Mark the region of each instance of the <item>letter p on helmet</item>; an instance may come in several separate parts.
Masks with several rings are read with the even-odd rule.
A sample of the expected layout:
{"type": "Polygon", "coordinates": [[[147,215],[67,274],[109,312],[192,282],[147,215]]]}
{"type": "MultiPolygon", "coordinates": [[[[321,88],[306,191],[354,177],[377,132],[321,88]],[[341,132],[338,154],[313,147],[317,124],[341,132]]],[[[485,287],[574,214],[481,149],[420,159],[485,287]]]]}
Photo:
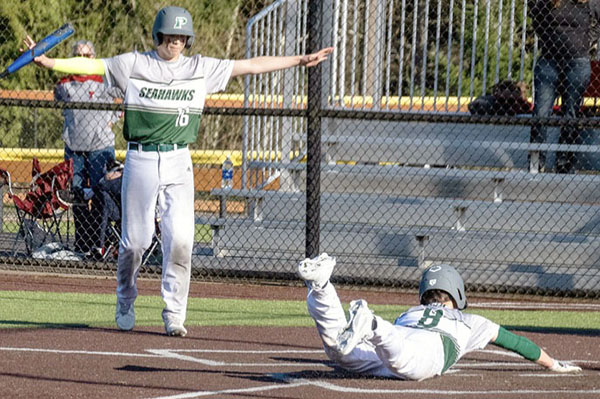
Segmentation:
{"type": "Polygon", "coordinates": [[[182,16],[179,16],[175,18],[175,23],[173,27],[175,29],[183,29],[183,28],[187,23],[187,18],[182,16]]]}

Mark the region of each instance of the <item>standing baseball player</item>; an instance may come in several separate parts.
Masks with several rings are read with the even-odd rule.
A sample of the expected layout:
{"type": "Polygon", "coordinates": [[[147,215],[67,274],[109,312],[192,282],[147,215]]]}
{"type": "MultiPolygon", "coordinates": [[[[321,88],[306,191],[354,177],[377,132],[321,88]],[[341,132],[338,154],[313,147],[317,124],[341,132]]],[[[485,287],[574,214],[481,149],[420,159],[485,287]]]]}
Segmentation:
{"type": "Polygon", "coordinates": [[[554,360],[543,350],[527,338],[512,333],[495,323],[481,316],[463,313],[467,305],[463,281],[457,271],[451,266],[443,264],[431,267],[425,271],[420,282],[419,295],[421,305],[410,309],[395,320],[393,324],[373,314],[364,300],[351,301],[349,311],[350,317],[347,321],[335,288],[329,280],[336,261],[325,253],[316,258],[303,260],[298,267],[298,275],[305,280],[308,290],[307,304],[309,313],[315,322],[328,357],[347,370],[368,375],[413,380],[422,380],[443,374],[467,353],[482,348],[491,343],[512,351],[552,371],[561,373],[580,372],[581,368],[566,362],[554,360]]]}
{"type": "MultiPolygon", "coordinates": [[[[193,20],[189,12],[181,7],[165,7],[158,12],[152,30],[153,39],[156,49],[146,53],[132,52],[105,59],[52,59],[42,56],[35,59],[36,64],[61,72],[104,75],[109,83],[123,90],[125,110],[124,136],[128,143],[122,190],[122,238],[120,243],[117,276],[116,324],[122,330],[132,330],[135,323],[134,302],[138,294],[136,281],[143,254],[151,243],[154,230],[155,210],[159,211],[163,256],[161,293],[165,304],[162,314],[166,333],[173,336],[185,336],[187,332],[184,326],[189,288],[194,230],[194,190],[193,169],[188,145],[196,140],[206,95],[223,90],[231,78],[247,74],[260,74],[297,66],[311,67],[324,61],[334,49],[325,48],[313,54],[281,57],[258,57],[240,60],[223,60],[196,55],[188,57],[181,53],[194,42],[193,20]]],[[[28,36],[25,43],[31,49],[35,43],[28,36]]]]}

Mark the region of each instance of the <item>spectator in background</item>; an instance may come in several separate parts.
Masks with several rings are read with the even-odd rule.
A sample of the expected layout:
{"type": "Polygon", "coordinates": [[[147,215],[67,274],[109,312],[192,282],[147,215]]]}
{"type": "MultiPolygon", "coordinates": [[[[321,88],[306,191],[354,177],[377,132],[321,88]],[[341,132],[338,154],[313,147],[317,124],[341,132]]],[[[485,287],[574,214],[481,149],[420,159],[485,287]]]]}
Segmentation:
{"type": "Polygon", "coordinates": [[[468,105],[469,112],[475,115],[507,115],[511,116],[519,114],[526,114],[531,113],[533,107],[528,98],[528,88],[526,82],[516,82],[509,80],[504,80],[491,87],[491,94],[478,97],[468,105]]]}
{"type": "MultiPolygon", "coordinates": [[[[535,92],[533,117],[551,117],[554,102],[560,94],[562,100],[561,113],[564,118],[574,119],[579,115],[585,90],[589,84],[591,75],[590,54],[593,45],[600,37],[598,22],[600,21],[600,0],[528,0],[532,25],[539,41],[540,55],[534,70],[534,82],[535,92]]],[[[556,170],[559,174],[573,172],[575,158],[572,152],[557,152],[556,170]]],[[[561,128],[559,144],[575,144],[579,138],[580,132],[574,125],[566,125],[561,128]]],[[[542,143],[546,140],[546,127],[538,124],[531,128],[531,142],[542,143]]],[[[546,155],[542,153],[540,157],[540,167],[543,171],[546,155]]]]}
{"type": "MultiPolygon", "coordinates": [[[[107,162],[115,158],[113,125],[119,118],[120,112],[76,109],[64,109],[63,139],[65,143],[64,155],[65,159],[73,159],[74,176],[71,191],[67,193],[63,192],[59,193],[59,198],[68,204],[75,204],[73,208],[75,227],[75,252],[88,253],[91,247],[99,241],[100,212],[94,208],[90,208],[87,199],[104,175],[107,162]]],[[[56,101],[82,102],[113,103],[115,98],[122,94],[115,88],[108,89],[100,75],[70,75],[61,79],[55,88],[54,93],[56,101]]],[[[73,45],[72,54],[76,57],[95,58],[96,54],[93,43],[86,40],[80,40],[73,45]]]]}

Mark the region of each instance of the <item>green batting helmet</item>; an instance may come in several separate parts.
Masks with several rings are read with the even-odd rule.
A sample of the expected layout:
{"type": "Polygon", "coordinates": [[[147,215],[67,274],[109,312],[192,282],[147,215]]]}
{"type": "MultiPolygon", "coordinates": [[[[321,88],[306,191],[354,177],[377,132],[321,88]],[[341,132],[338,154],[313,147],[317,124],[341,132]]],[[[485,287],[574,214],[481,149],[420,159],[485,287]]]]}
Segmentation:
{"type": "Polygon", "coordinates": [[[184,8],[173,6],[169,6],[160,10],[156,16],[153,27],[152,34],[154,43],[157,47],[162,42],[162,38],[160,38],[158,34],[177,35],[183,35],[188,37],[184,48],[190,48],[193,43],[194,37],[193,23],[191,14],[184,8]]]}
{"type": "Polygon", "coordinates": [[[467,307],[467,299],[465,294],[464,283],[462,278],[455,268],[447,264],[441,264],[439,265],[432,266],[423,273],[419,288],[419,298],[420,300],[425,292],[435,289],[447,292],[456,303],[458,308],[462,310],[467,307]]]}

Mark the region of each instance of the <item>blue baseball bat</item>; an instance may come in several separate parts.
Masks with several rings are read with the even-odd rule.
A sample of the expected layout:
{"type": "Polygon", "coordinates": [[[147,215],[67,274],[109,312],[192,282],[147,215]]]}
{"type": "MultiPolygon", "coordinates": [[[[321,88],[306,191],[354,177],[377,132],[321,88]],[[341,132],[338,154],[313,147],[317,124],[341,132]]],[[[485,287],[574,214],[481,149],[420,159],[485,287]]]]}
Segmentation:
{"type": "Polygon", "coordinates": [[[33,61],[34,58],[45,53],[67,38],[74,33],[74,27],[69,23],[67,23],[40,41],[31,49],[25,52],[16,59],[11,65],[7,67],[5,71],[0,74],[0,78],[3,78],[10,74],[15,72],[26,65],[33,61]]]}

